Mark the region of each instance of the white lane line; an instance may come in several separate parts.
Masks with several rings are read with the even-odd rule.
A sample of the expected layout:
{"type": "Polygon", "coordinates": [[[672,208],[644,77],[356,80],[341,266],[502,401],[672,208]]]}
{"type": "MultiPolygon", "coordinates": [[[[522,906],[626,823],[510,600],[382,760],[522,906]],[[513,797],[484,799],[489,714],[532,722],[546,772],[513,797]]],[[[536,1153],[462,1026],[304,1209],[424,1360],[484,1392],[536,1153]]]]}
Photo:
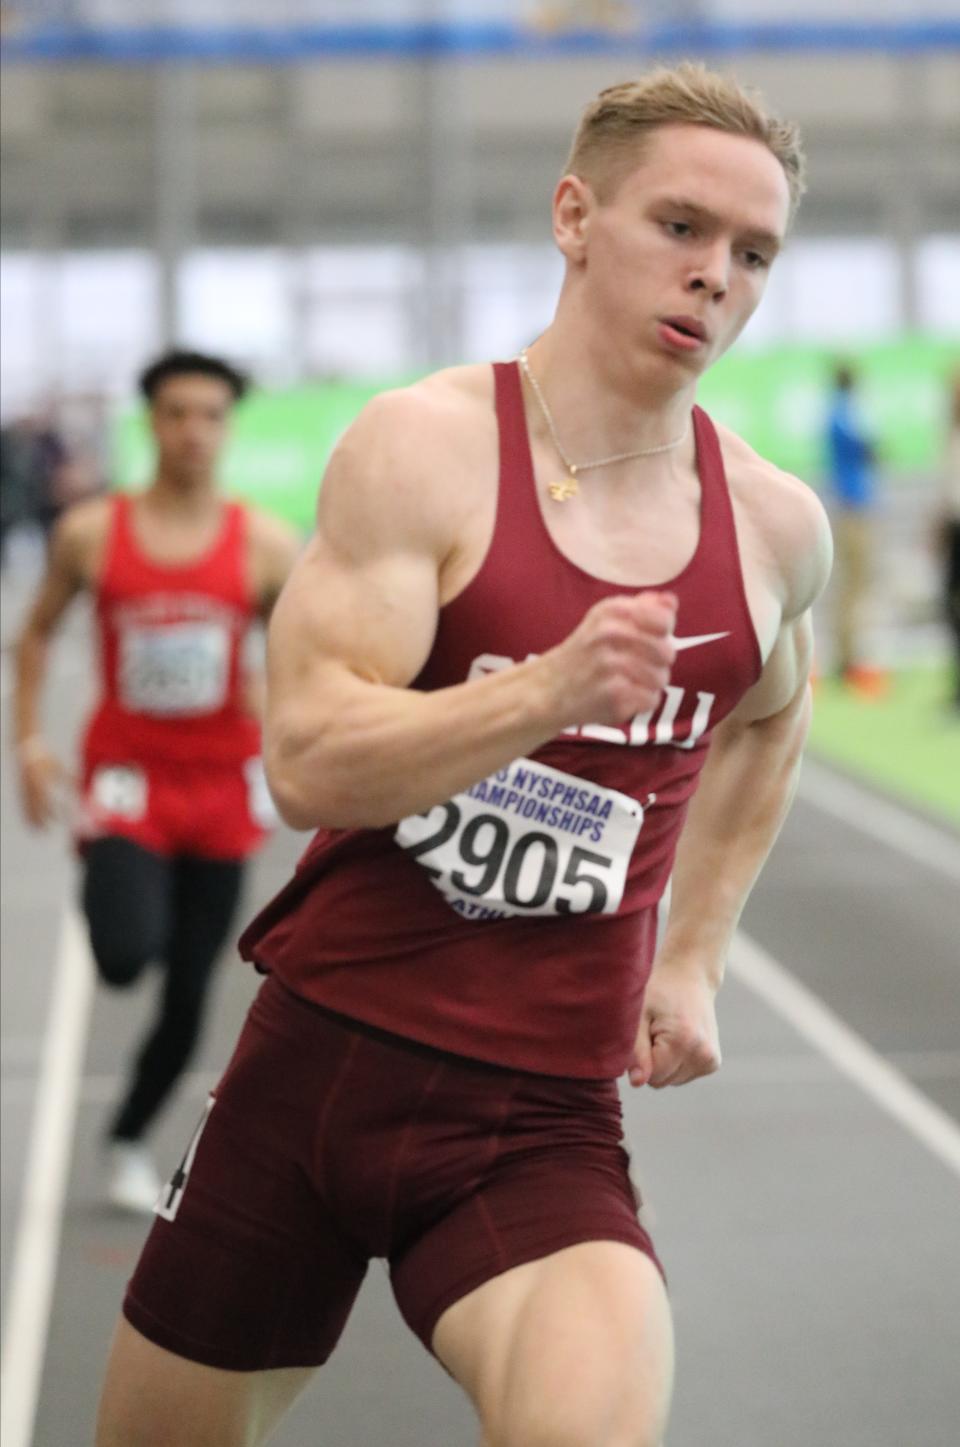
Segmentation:
{"type": "Polygon", "coordinates": [[[924,1094],[838,1017],[835,1013],[756,943],[738,932],[729,962],[730,973],[759,997],[883,1109],[960,1177],[960,1128],[951,1117],[924,1094]]]}
{"type": "Polygon", "coordinates": [[[51,985],[51,1007],[42,1056],[16,1235],[13,1247],[0,1368],[0,1441],[4,1447],[30,1447],[43,1365],[78,1096],[94,988],[94,973],[79,913],[71,906],[64,913],[51,985]]]}
{"type": "Polygon", "coordinates": [[[953,879],[960,880],[960,842],[950,832],[920,818],[907,809],[874,794],[866,788],[824,767],[807,757],[802,768],[799,793],[802,799],[874,839],[953,879]]]}

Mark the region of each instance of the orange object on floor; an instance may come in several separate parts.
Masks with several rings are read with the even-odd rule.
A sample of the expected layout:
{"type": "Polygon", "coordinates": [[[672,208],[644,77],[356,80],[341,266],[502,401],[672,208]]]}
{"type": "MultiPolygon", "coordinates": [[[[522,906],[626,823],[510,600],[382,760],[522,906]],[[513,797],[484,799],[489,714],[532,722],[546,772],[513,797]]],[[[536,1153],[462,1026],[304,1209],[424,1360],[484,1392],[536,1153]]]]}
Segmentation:
{"type": "Polygon", "coordinates": [[[863,697],[872,700],[879,700],[888,696],[891,689],[891,676],[888,670],[866,665],[854,665],[844,670],[842,677],[844,684],[863,697]]]}

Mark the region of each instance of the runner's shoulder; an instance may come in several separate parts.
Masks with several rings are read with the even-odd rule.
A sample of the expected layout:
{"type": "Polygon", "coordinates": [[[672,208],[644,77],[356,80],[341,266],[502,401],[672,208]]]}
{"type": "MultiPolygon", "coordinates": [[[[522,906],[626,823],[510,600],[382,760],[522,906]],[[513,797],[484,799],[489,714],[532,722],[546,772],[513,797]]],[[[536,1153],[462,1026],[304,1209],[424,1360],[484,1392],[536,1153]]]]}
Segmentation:
{"type": "Polygon", "coordinates": [[[110,526],[116,503],[116,494],[100,494],[94,497],[77,501],[64,510],[57,522],[56,530],[62,534],[74,538],[100,538],[110,526]]]}
{"type": "Polygon", "coordinates": [[[811,486],[759,454],[731,429],[717,425],[729,488],[734,501],[778,554],[818,547],[829,537],[829,525],[823,504],[811,486]]]}
{"type": "Polygon", "coordinates": [[[105,494],[74,503],[63,512],[55,525],[52,541],[53,557],[71,565],[83,572],[104,547],[115,509],[115,495],[105,494]]]}
{"type": "Polygon", "coordinates": [[[365,526],[382,531],[397,528],[429,536],[444,556],[462,528],[464,515],[474,505],[478,489],[488,477],[496,478],[496,418],[493,406],[492,371],[484,365],[445,369],[405,387],[382,392],[371,399],[335,447],[321,489],[319,516],[332,522],[336,515],[364,519],[365,526]]]}
{"type": "Polygon", "coordinates": [[[789,590],[805,598],[817,596],[826,583],[832,559],[832,541],[826,511],[818,495],[807,483],[760,455],[742,438],[728,428],[717,425],[727,479],[735,509],[746,520],[756,540],[775,568],[787,582],[789,590]]]}
{"type": "Polygon", "coordinates": [[[378,393],[366,405],[338,444],[337,452],[359,448],[369,452],[371,461],[382,461],[385,456],[415,471],[453,454],[463,456],[465,438],[473,428],[491,427],[495,422],[492,401],[492,372],[487,365],[471,365],[448,368],[431,374],[408,385],[378,393]]]}

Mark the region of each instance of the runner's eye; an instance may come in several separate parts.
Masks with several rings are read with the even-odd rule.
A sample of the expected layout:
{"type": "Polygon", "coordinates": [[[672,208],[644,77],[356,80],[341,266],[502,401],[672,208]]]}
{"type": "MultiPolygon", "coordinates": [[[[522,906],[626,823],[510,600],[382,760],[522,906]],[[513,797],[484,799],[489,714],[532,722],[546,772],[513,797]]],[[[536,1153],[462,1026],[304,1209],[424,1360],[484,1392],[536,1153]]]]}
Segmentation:
{"type": "Polygon", "coordinates": [[[770,263],[767,257],[762,253],[752,250],[748,250],[743,253],[743,258],[745,263],[749,269],[754,270],[764,269],[768,267],[770,263]]]}

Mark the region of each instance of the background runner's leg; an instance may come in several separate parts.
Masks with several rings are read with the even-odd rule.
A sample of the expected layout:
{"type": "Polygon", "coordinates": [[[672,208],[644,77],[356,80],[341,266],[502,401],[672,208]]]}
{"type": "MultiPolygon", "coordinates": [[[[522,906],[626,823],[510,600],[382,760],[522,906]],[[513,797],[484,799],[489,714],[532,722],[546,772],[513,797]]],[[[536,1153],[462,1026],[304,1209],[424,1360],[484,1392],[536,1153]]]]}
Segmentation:
{"type": "Polygon", "coordinates": [[[85,847],[82,904],[88,925],[91,948],[101,978],[109,985],[122,986],[134,983],[148,963],[162,958],[169,938],[172,883],[170,860],[122,836],[111,836],[93,841],[85,847]]]}
{"type": "Polygon", "coordinates": [[[242,888],[244,865],[242,861],[205,859],[184,856],[171,863],[172,915],[164,962],[165,978],[159,1013],[140,1050],[130,1090],[111,1128],[115,1139],[138,1140],[181,1074],[197,1042],[213,969],[230,928],[242,888]]]}
{"type": "MultiPolygon", "coordinates": [[[[165,955],[171,930],[173,899],[173,866],[170,859],[121,836],[112,836],[91,842],[84,854],[83,904],[88,923],[91,946],[101,978],[112,987],[131,986],[151,961],[160,962],[165,955]]],[[[106,1195],[111,1204],[124,1210],[143,1212],[151,1210],[160,1188],[160,1179],[150,1155],[138,1141],[139,1131],[118,1129],[116,1120],[108,1133],[110,1143],[107,1170],[106,1195]]],[[[136,1091],[139,1068],[135,1068],[132,1089],[136,1091]]]]}

